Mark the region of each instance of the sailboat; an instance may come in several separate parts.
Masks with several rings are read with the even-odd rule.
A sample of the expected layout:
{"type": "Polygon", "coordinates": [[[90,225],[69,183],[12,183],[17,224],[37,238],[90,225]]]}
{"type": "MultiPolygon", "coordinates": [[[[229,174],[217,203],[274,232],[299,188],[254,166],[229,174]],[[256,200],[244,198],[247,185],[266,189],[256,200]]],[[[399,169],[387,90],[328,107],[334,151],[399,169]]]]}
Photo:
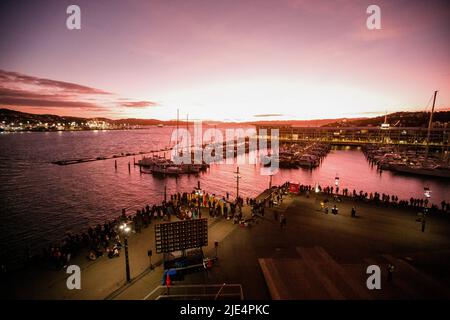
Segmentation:
{"type": "Polygon", "coordinates": [[[387,121],[387,111],[385,115],[384,121],[381,125],[381,128],[382,130],[386,130],[390,128],[390,124],[387,121]]]}
{"type": "Polygon", "coordinates": [[[450,178],[450,167],[447,165],[437,163],[429,159],[429,148],[431,132],[433,116],[434,112],[437,93],[439,91],[434,91],[433,103],[428,125],[427,135],[426,140],[426,149],[425,156],[420,162],[420,157],[413,159],[416,161],[407,161],[399,163],[392,163],[388,166],[393,170],[399,172],[405,173],[412,174],[424,175],[437,177],[450,178]]]}

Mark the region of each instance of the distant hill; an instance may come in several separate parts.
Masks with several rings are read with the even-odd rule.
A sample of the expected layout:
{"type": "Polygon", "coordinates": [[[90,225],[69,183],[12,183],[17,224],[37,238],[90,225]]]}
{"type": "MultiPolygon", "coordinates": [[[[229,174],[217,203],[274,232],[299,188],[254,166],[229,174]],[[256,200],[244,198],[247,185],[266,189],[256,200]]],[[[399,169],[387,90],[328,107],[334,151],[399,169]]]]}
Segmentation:
{"type": "Polygon", "coordinates": [[[33,122],[39,121],[44,122],[57,122],[63,120],[61,119],[65,119],[68,121],[80,121],[84,120],[83,118],[73,117],[61,117],[56,115],[44,114],[31,114],[3,108],[4,109],[0,109],[0,120],[8,122],[24,122],[28,121],[33,122]]]}
{"type": "Polygon", "coordinates": [[[111,119],[98,117],[94,118],[87,118],[67,116],[60,116],[48,114],[36,114],[26,113],[8,109],[0,109],[0,121],[5,121],[6,123],[15,122],[15,123],[22,122],[39,123],[37,122],[48,123],[55,123],[86,122],[90,120],[101,121],[112,124],[144,125],[153,125],[164,124],[169,125],[176,124],[176,121],[163,121],[155,119],[132,119],[134,118],[126,119],[113,120],[111,119]]]}
{"type": "MultiPolygon", "coordinates": [[[[106,118],[86,118],[66,116],[60,116],[48,114],[33,114],[16,111],[8,109],[0,109],[0,121],[5,121],[5,123],[25,123],[29,122],[31,124],[40,122],[45,123],[68,123],[75,122],[80,123],[92,120],[105,122],[114,125],[143,126],[155,126],[161,124],[168,126],[176,126],[176,120],[141,119],[133,118],[114,120],[106,118]]],[[[332,119],[300,120],[268,120],[241,122],[204,121],[203,124],[211,126],[215,125],[220,126],[251,125],[288,126],[308,126],[315,127],[319,126],[336,127],[365,126],[380,126],[384,121],[384,116],[370,118],[354,118],[350,119],[346,118],[332,119]]],[[[387,115],[387,120],[391,126],[404,127],[427,127],[429,119],[430,113],[424,112],[398,112],[387,115]]],[[[434,112],[433,121],[434,125],[444,124],[450,122],[450,111],[434,112]]],[[[185,126],[187,121],[178,121],[179,126],[185,126]]]]}
{"type": "MultiPolygon", "coordinates": [[[[130,118],[114,120],[106,118],[86,118],[66,116],[61,116],[46,114],[33,114],[16,111],[8,109],[0,109],[0,121],[5,121],[6,123],[15,122],[15,123],[22,122],[39,123],[37,122],[48,123],[55,123],[86,122],[90,120],[103,121],[111,124],[120,125],[125,124],[130,126],[141,125],[155,126],[159,124],[162,124],[166,126],[175,126],[177,122],[174,120],[142,119],[134,118],[130,118]]],[[[320,119],[316,120],[265,120],[241,122],[225,122],[208,120],[203,122],[204,125],[215,126],[253,125],[296,126],[321,126],[338,121],[342,121],[345,119],[320,119]]],[[[186,125],[186,121],[181,120],[177,123],[181,126],[186,125]]]]}
{"type": "MultiPolygon", "coordinates": [[[[430,112],[395,112],[397,113],[387,114],[387,121],[391,126],[402,127],[428,127],[429,120],[430,116],[430,112]]],[[[351,119],[344,121],[336,121],[323,125],[329,127],[341,127],[364,126],[380,126],[385,120],[385,116],[380,116],[372,118],[355,119],[351,119]]],[[[438,111],[433,114],[433,122],[434,126],[439,125],[443,125],[450,122],[450,111],[438,111]]]]}
{"type": "MultiPolygon", "coordinates": [[[[265,120],[249,122],[246,122],[246,124],[260,125],[271,126],[283,126],[306,127],[316,127],[323,126],[334,123],[339,123],[344,122],[348,120],[347,118],[341,118],[337,119],[325,119],[303,120],[265,120]]],[[[350,120],[358,120],[364,118],[354,118],[350,120]]]]}

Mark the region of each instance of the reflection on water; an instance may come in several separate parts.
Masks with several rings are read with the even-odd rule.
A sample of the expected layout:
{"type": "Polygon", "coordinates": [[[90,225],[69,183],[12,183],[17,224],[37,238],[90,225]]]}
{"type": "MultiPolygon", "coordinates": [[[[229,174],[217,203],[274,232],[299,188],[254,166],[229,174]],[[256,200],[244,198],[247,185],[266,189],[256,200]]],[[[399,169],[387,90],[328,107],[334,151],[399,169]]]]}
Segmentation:
{"type": "MultiPolygon", "coordinates": [[[[0,141],[0,199],[1,210],[0,219],[0,248],[2,253],[8,256],[26,245],[35,248],[49,240],[61,238],[67,230],[80,231],[91,225],[117,216],[122,208],[134,210],[147,204],[158,203],[163,200],[165,184],[169,193],[190,191],[200,182],[203,189],[220,195],[228,192],[232,195],[236,193],[235,165],[212,165],[206,173],[165,179],[157,178],[149,174],[140,174],[138,167],[132,167],[128,174],[128,162],[133,162],[133,157],[117,158],[118,170],[114,170],[114,159],[66,166],[51,165],[51,161],[73,158],[107,156],[114,154],[145,151],[167,147],[172,128],[153,128],[149,130],[91,132],[33,133],[0,134],[0,141]]],[[[273,178],[274,185],[292,181],[309,184],[333,185],[336,174],[340,177],[340,187],[344,188],[393,194],[402,199],[423,196],[423,187],[428,186],[433,191],[432,200],[437,203],[444,199],[450,200],[449,181],[423,177],[397,175],[390,172],[379,172],[367,162],[362,152],[355,148],[332,149],[319,167],[313,170],[293,169],[281,169],[273,178]]],[[[240,195],[255,196],[269,186],[269,176],[261,175],[259,165],[240,165],[240,195]]]]}

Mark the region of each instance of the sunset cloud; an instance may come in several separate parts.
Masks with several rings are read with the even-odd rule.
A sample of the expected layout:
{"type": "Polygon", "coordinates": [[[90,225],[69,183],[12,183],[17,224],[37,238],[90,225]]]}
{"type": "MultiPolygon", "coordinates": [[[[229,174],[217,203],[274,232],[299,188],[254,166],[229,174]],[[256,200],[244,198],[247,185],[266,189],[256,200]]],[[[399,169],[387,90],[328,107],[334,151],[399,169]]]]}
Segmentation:
{"type": "Polygon", "coordinates": [[[253,116],[255,117],[280,117],[284,115],[279,113],[275,113],[273,114],[257,114],[253,116]]]}
{"type": "Polygon", "coordinates": [[[6,106],[27,107],[39,107],[56,108],[72,108],[83,109],[91,111],[97,111],[104,110],[104,108],[97,104],[83,101],[70,100],[69,96],[58,94],[42,94],[30,91],[9,89],[0,87],[0,105],[6,106]]]}
{"type": "Polygon", "coordinates": [[[150,101],[132,101],[128,102],[125,102],[120,104],[124,107],[131,108],[142,108],[158,106],[158,103],[150,101]]]}
{"type": "Polygon", "coordinates": [[[63,110],[69,114],[72,112],[76,114],[81,110],[87,112],[108,112],[117,111],[121,108],[144,108],[158,106],[156,102],[141,100],[135,101],[125,98],[120,98],[116,95],[110,92],[96,88],[73,83],[43,78],[22,74],[22,73],[0,70],[0,105],[19,109],[23,107],[29,110],[34,108],[58,109],[63,110]]]}
{"type": "Polygon", "coordinates": [[[77,103],[81,108],[74,115],[94,107],[103,109],[92,116],[147,118],[173,119],[178,110],[193,119],[210,119],[267,120],[304,119],[357,116],[369,111],[382,114],[406,109],[423,110],[429,96],[437,89],[436,109],[448,107],[450,103],[449,40],[450,3],[444,0],[381,0],[374,2],[367,0],[320,0],[174,1],[135,0],[131,6],[128,2],[100,0],[96,1],[82,0],[76,2],[90,18],[82,20],[82,32],[68,31],[58,12],[65,12],[64,4],[49,0],[29,1],[16,5],[14,1],[0,12],[4,36],[0,37],[0,87],[12,90],[20,90],[26,92],[4,92],[0,102],[24,110],[31,104],[39,113],[47,105],[58,113],[71,113],[71,105],[77,103]],[[367,30],[368,7],[373,3],[381,8],[381,30],[367,30]]]}
{"type": "Polygon", "coordinates": [[[11,84],[15,83],[24,86],[36,86],[45,89],[56,91],[60,90],[68,94],[70,93],[75,94],[96,94],[107,95],[111,94],[111,93],[98,89],[85,86],[73,83],[66,82],[42,78],[27,75],[16,72],[9,72],[4,70],[0,70],[0,82],[2,86],[7,84],[11,84]]]}

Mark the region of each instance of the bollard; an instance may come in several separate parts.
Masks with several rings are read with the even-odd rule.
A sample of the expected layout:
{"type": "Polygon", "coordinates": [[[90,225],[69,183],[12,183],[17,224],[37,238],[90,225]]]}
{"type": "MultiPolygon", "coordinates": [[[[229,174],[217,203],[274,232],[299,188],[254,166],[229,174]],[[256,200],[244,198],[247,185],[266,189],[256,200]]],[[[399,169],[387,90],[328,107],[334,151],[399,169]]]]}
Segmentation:
{"type": "Polygon", "coordinates": [[[130,174],[131,172],[131,165],[129,161],[128,166],[128,170],[130,174]]]}
{"type": "Polygon", "coordinates": [[[115,160],[115,170],[117,170],[117,160],[115,160]]]}

